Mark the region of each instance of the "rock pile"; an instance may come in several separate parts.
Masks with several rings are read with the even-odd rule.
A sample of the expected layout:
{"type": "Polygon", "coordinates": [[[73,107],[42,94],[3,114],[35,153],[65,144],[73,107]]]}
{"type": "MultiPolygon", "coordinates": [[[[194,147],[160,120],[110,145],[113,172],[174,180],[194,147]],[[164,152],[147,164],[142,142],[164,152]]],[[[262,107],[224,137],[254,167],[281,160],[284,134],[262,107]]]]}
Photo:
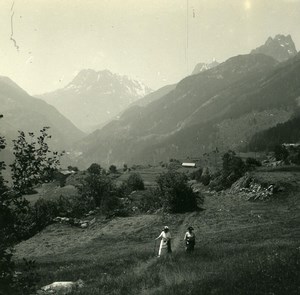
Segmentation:
{"type": "Polygon", "coordinates": [[[233,184],[230,190],[231,195],[232,194],[237,194],[247,200],[252,201],[265,201],[271,199],[274,194],[278,192],[284,191],[285,189],[284,187],[273,184],[265,184],[263,185],[256,180],[256,179],[252,177],[247,173],[233,184]]]}
{"type": "Polygon", "coordinates": [[[61,217],[57,216],[59,217],[54,218],[53,221],[56,222],[67,224],[69,224],[73,226],[76,226],[82,228],[86,228],[95,223],[96,222],[96,218],[94,218],[90,220],[83,220],[75,218],[61,217]]]}
{"type": "Polygon", "coordinates": [[[259,184],[254,182],[250,184],[249,188],[241,188],[241,190],[239,191],[246,193],[246,199],[250,201],[255,201],[259,200],[263,201],[268,200],[273,196],[274,192],[274,187],[276,187],[272,184],[270,185],[266,188],[262,187],[263,186],[259,184]]]}

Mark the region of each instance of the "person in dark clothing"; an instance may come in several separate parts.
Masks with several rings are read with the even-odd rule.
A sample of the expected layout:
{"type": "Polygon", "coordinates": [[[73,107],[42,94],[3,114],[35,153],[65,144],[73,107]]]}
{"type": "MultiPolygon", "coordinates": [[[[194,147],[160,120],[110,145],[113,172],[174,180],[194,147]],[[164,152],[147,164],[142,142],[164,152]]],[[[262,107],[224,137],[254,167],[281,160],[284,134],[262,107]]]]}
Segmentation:
{"type": "Polygon", "coordinates": [[[188,231],[185,234],[184,239],[186,246],[186,252],[189,253],[193,251],[194,251],[195,243],[195,235],[193,231],[194,230],[192,226],[188,227],[188,231]]]}

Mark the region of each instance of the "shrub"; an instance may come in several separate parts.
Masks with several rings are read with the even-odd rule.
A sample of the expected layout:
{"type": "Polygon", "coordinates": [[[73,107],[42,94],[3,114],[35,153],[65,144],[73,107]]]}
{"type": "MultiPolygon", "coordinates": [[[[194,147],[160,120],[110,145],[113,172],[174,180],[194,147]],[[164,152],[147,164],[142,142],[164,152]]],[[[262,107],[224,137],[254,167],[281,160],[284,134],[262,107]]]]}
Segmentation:
{"type": "Polygon", "coordinates": [[[75,166],[68,166],[68,168],[67,166],[68,170],[76,172],[80,171],[79,170],[79,168],[75,166]]]}
{"type": "Polygon", "coordinates": [[[248,157],[246,160],[246,166],[247,170],[251,170],[255,168],[256,167],[260,167],[262,165],[260,161],[254,158],[248,157]]]}
{"type": "Polygon", "coordinates": [[[150,211],[154,211],[161,208],[163,204],[162,205],[162,201],[159,190],[156,188],[150,188],[147,194],[143,196],[142,200],[141,198],[141,203],[140,207],[141,211],[146,212],[150,210],[150,211]]]}
{"type": "Polygon", "coordinates": [[[46,200],[41,198],[37,200],[37,201],[34,205],[33,210],[34,218],[34,222],[36,226],[36,230],[39,231],[46,227],[48,224],[52,223],[53,218],[54,218],[58,215],[59,211],[59,209],[56,202],[51,200],[46,200]]]}
{"type": "Polygon", "coordinates": [[[287,161],[289,161],[291,163],[298,165],[300,165],[300,147],[298,146],[296,147],[290,147],[289,150],[289,156],[287,157],[287,161]]]}
{"type": "Polygon", "coordinates": [[[192,211],[198,209],[197,204],[197,194],[194,193],[191,188],[188,184],[188,180],[187,176],[183,173],[176,172],[176,171],[171,170],[166,173],[162,174],[157,178],[157,182],[159,187],[159,192],[161,196],[164,210],[173,213],[180,213],[192,211]]]}
{"type": "Polygon", "coordinates": [[[276,145],[274,148],[274,155],[277,161],[281,161],[279,160],[285,161],[289,155],[289,153],[287,149],[282,145],[276,145]]]}
{"type": "Polygon", "coordinates": [[[90,211],[95,209],[96,207],[95,203],[93,199],[88,197],[79,195],[76,195],[72,197],[70,201],[70,207],[66,214],[70,217],[79,218],[90,211]]]}
{"type": "Polygon", "coordinates": [[[132,191],[137,190],[144,190],[144,182],[140,174],[138,173],[132,173],[127,180],[127,184],[128,188],[132,191]]]}
{"type": "Polygon", "coordinates": [[[205,186],[209,185],[211,178],[211,174],[208,168],[206,168],[203,172],[200,179],[200,183],[201,181],[205,186]]]}

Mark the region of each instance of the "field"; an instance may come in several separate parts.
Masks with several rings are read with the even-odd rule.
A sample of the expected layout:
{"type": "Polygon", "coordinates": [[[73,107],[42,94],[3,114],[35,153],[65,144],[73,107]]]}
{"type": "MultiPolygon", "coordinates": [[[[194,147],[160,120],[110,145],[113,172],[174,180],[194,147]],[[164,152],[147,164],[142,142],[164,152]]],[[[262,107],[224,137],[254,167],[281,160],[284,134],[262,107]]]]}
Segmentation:
{"type": "Polygon", "coordinates": [[[36,259],[37,269],[41,276],[39,287],[56,281],[78,280],[82,279],[85,285],[82,289],[76,290],[71,294],[226,294],[299,294],[300,260],[300,198],[299,194],[300,184],[300,172],[275,171],[269,172],[259,171],[256,176],[266,182],[275,181],[286,185],[287,189],[268,202],[248,202],[240,195],[227,192],[217,193],[205,193],[204,211],[190,213],[169,215],[163,214],[144,215],[106,220],[99,216],[96,223],[84,230],[61,224],[53,224],[32,238],[16,246],[16,257],[20,259],[23,257],[36,259]],[[169,225],[173,238],[173,252],[170,256],[156,258],[158,245],[154,240],[164,225],[169,225]],[[190,255],[185,253],[182,240],[188,225],[194,226],[197,239],[195,252],[190,255]]]}
{"type": "Polygon", "coordinates": [[[137,169],[133,170],[130,172],[123,173],[117,180],[119,181],[123,181],[127,180],[131,173],[139,173],[144,181],[145,187],[152,187],[156,185],[156,178],[161,174],[167,171],[167,169],[159,166],[151,167],[145,167],[141,166],[143,167],[137,167],[137,169]]]}

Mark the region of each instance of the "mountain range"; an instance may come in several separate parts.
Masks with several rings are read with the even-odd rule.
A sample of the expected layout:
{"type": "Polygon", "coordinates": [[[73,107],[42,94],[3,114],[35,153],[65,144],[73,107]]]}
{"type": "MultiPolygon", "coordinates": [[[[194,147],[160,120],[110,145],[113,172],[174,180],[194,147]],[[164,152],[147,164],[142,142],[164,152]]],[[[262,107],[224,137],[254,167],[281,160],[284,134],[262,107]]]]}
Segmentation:
{"type": "Polygon", "coordinates": [[[6,157],[7,159],[11,159],[11,155],[12,139],[16,138],[18,134],[17,131],[21,130],[25,132],[38,132],[43,126],[49,126],[50,128],[49,132],[52,136],[51,147],[60,150],[70,149],[74,143],[84,137],[84,133],[77,128],[67,119],[58,112],[54,107],[39,99],[31,96],[28,93],[7,77],[0,76],[0,114],[4,115],[0,122],[0,134],[5,137],[8,146],[5,152],[1,153],[1,157],[6,157]]]}
{"type": "Polygon", "coordinates": [[[97,161],[106,165],[126,163],[155,163],[172,158],[186,158],[192,156],[200,157],[203,153],[213,150],[216,146],[221,150],[242,148],[248,144],[254,134],[270,128],[287,121],[292,117],[298,106],[298,99],[300,95],[300,57],[298,53],[284,62],[280,62],[269,54],[263,54],[251,52],[251,54],[235,56],[210,69],[188,77],[179,82],[176,87],[165,95],[143,106],[135,105],[123,112],[119,119],[115,120],[88,136],[76,146],[83,152],[80,160],[82,164],[97,161]]]}
{"type": "Polygon", "coordinates": [[[97,71],[90,69],[81,70],[73,80],[63,88],[44,94],[37,96],[58,109],[63,115],[69,119],[80,129],[86,132],[90,132],[101,127],[106,123],[128,107],[132,103],[136,101],[151,92],[151,89],[140,82],[111,72],[109,70],[97,71]]]}
{"type": "MultiPolygon", "coordinates": [[[[17,136],[17,130],[31,131],[36,132],[44,126],[50,126],[53,137],[52,146],[57,149],[66,149],[71,151],[70,157],[76,155],[77,166],[83,167],[95,162],[105,166],[112,164],[155,163],[173,158],[201,157],[204,153],[209,152],[217,147],[220,151],[244,149],[256,144],[258,137],[261,143],[266,135],[273,140],[274,135],[297,125],[298,120],[295,114],[299,114],[300,94],[300,57],[290,36],[277,35],[249,54],[235,56],[219,64],[215,62],[214,66],[198,66],[199,72],[187,77],[175,84],[163,87],[153,92],[146,86],[125,76],[116,75],[108,71],[83,70],[64,88],[41,96],[45,100],[57,104],[84,130],[96,130],[87,136],[55,108],[42,100],[31,96],[7,77],[0,77],[0,114],[5,115],[0,121],[0,133],[6,137],[8,142],[17,136]]],[[[290,132],[294,142],[299,134],[290,132]]],[[[10,145],[3,156],[11,155],[10,145]]]]}

